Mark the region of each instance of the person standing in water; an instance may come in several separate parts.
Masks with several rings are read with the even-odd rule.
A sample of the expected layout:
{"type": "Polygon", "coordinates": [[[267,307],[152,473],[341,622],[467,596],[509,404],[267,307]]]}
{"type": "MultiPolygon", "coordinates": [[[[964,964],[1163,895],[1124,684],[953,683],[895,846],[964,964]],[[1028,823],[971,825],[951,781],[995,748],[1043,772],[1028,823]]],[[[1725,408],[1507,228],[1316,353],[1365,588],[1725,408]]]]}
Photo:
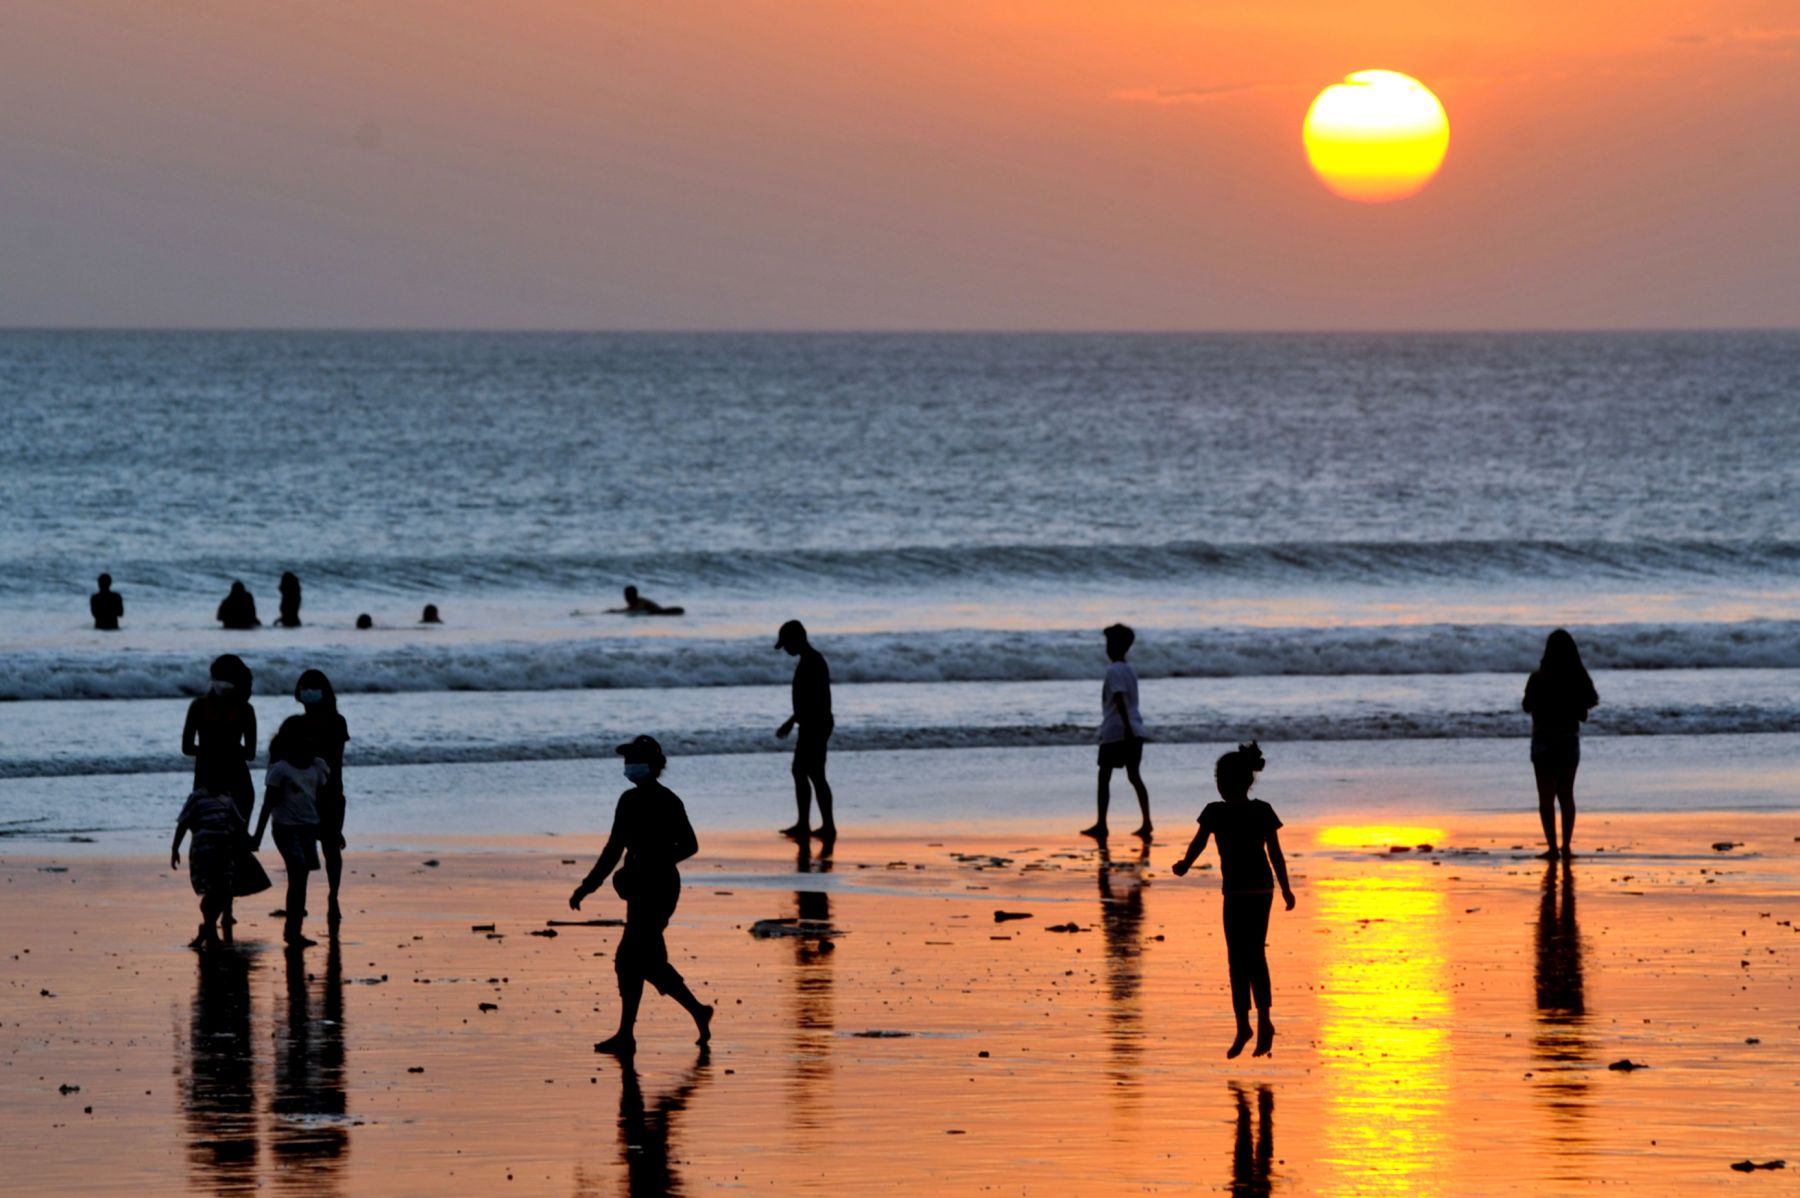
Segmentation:
{"type": "Polygon", "coordinates": [[[1538,669],[1529,675],[1522,700],[1523,710],[1532,716],[1530,759],[1534,767],[1542,829],[1548,849],[1542,856],[1549,860],[1572,856],[1571,842],[1576,815],[1574,784],[1580,760],[1580,726],[1600,701],[1571,633],[1559,628],[1548,635],[1538,669]],[[1556,807],[1561,804],[1561,849],[1556,838],[1556,807]]]}
{"type": "Polygon", "coordinates": [[[791,689],[792,715],[776,730],[776,737],[784,739],[798,726],[792,766],[797,808],[796,823],[781,830],[781,834],[797,838],[816,835],[830,842],[837,834],[833,812],[833,794],[826,777],[828,742],[834,728],[828,663],[820,652],[811,646],[804,626],[797,620],[789,620],[780,627],[775,647],[797,658],[791,689]],[[811,801],[817,796],[821,825],[815,833],[810,829],[811,801]]]}
{"type": "Polygon", "coordinates": [[[328,922],[335,929],[341,918],[339,895],[342,872],[342,853],[346,845],[344,830],[346,803],[343,775],[344,749],[350,737],[345,719],[338,711],[335,690],[328,676],[318,669],[307,669],[297,680],[294,697],[305,709],[301,718],[314,750],[326,764],[329,772],[315,799],[320,829],[320,849],[328,882],[328,922]]]}
{"type": "Polygon", "coordinates": [[[90,610],[96,631],[118,631],[124,611],[122,596],[111,589],[112,579],[109,573],[101,573],[97,580],[98,589],[90,598],[90,610]]]}
{"type": "Polygon", "coordinates": [[[1281,820],[1267,803],[1247,796],[1266,760],[1254,741],[1222,756],[1216,761],[1215,780],[1221,800],[1207,804],[1199,818],[1199,829],[1182,859],[1172,865],[1173,874],[1184,877],[1211,837],[1217,839],[1223,894],[1222,913],[1237,1034],[1226,1055],[1235,1059],[1252,1037],[1249,1013],[1253,997],[1258,1014],[1255,1057],[1270,1054],[1275,1033],[1271,1015],[1272,995],[1266,952],[1266,940],[1274,889],[1278,882],[1287,911],[1296,906],[1278,836],[1281,820]]]}
{"type": "Polygon", "coordinates": [[[245,630],[261,626],[261,620],[257,615],[253,596],[241,580],[234,580],[228,594],[221,602],[216,611],[216,618],[226,629],[245,630]]]}
{"type": "Polygon", "coordinates": [[[283,572],[279,584],[280,603],[277,624],[283,627],[293,628],[301,626],[300,612],[302,597],[301,583],[293,572],[283,572]]]}
{"type": "Polygon", "coordinates": [[[693,1017],[701,1046],[709,1043],[714,1007],[699,1002],[668,958],[664,932],[678,902],[681,882],[677,865],[697,853],[698,843],[680,798],[659,782],[668,762],[657,740],[642,734],[616,748],[631,788],[622,793],[617,803],[610,835],[594,866],[569,898],[570,909],[579,910],[584,899],[600,888],[611,874],[615,890],[626,903],[625,925],[614,958],[621,1007],[618,1031],[594,1046],[596,1052],[628,1056],[635,1051],[634,1027],[646,981],[677,1002],[693,1017]]]}
{"type": "Polygon", "coordinates": [[[1098,839],[1106,839],[1111,777],[1115,769],[1123,768],[1137,796],[1142,822],[1133,834],[1148,842],[1153,832],[1148,791],[1140,773],[1145,731],[1139,707],[1138,678],[1125,659],[1136,638],[1133,629],[1123,624],[1114,624],[1103,631],[1110,664],[1104,677],[1102,691],[1102,721],[1099,731],[1097,798],[1097,821],[1080,834],[1098,839]]]}

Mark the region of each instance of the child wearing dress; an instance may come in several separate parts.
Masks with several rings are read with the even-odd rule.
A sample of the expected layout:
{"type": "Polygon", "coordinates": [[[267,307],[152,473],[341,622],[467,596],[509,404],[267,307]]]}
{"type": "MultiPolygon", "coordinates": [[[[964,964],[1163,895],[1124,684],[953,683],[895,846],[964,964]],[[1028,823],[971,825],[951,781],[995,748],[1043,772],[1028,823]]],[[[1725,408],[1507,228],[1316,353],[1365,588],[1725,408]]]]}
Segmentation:
{"type": "Polygon", "coordinates": [[[1287,910],[1293,910],[1295,902],[1277,832],[1282,823],[1270,805],[1247,794],[1266,761],[1255,741],[1217,759],[1214,777],[1221,800],[1207,804],[1199,818],[1199,829],[1183,857],[1171,867],[1178,877],[1186,874],[1211,837],[1217,840],[1223,891],[1223,919],[1237,1034],[1226,1055],[1235,1059],[1253,1036],[1248,1016],[1253,998],[1258,1014],[1254,1056],[1270,1055],[1275,1031],[1270,1015],[1271,989],[1266,953],[1266,940],[1274,889],[1278,882],[1287,910]]]}
{"type": "Polygon", "coordinates": [[[220,942],[219,921],[224,918],[223,940],[231,940],[231,913],[234,878],[233,864],[246,827],[234,800],[232,778],[229,772],[203,766],[201,783],[189,795],[180,814],[171,845],[171,869],[180,869],[180,847],[184,836],[192,835],[189,856],[190,884],[198,897],[203,921],[189,947],[206,948],[220,942]]]}
{"type": "Polygon", "coordinates": [[[271,764],[265,774],[264,801],[251,846],[259,851],[266,828],[273,822],[275,843],[288,874],[284,938],[290,948],[306,948],[316,943],[302,934],[308,873],[319,868],[318,844],[321,836],[318,796],[331,777],[328,765],[317,756],[304,715],[286,719],[271,746],[271,764]]]}

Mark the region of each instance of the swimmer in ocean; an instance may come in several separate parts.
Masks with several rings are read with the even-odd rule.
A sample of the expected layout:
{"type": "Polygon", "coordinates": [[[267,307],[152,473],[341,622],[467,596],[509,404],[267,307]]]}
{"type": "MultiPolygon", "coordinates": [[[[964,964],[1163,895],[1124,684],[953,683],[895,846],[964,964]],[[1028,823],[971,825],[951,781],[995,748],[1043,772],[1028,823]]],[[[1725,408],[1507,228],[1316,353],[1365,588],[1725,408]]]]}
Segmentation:
{"type": "Polygon", "coordinates": [[[684,615],[685,609],[677,606],[664,606],[641,595],[635,586],[629,584],[623,588],[624,607],[607,610],[612,614],[670,616],[684,615]]]}

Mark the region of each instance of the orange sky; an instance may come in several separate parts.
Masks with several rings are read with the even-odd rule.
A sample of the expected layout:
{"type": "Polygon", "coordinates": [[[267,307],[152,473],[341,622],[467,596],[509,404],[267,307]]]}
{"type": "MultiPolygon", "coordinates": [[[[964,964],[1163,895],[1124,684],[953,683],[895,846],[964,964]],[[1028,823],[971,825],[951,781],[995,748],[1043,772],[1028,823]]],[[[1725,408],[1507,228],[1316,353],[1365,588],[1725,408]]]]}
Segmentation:
{"type": "Polygon", "coordinates": [[[639,328],[1434,328],[1800,325],[1800,4],[1749,0],[1524,0],[1457,6],[1434,0],[1038,0],[681,0],[677,3],[154,0],[9,0],[0,19],[0,324],[639,328]],[[1405,203],[1370,207],[1333,199],[1309,173],[1299,145],[1300,120],[1317,89],[1363,67],[1402,70],[1431,86],[1451,115],[1451,152],[1432,187],[1405,203]]]}

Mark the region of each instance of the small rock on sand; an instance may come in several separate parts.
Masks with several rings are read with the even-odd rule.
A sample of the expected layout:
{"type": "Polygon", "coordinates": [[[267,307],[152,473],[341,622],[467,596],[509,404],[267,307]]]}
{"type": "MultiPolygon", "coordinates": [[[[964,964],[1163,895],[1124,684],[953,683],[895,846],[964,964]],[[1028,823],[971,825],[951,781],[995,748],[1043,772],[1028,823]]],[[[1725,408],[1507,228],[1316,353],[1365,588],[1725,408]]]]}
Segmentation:
{"type": "Polygon", "coordinates": [[[1078,933],[1087,930],[1072,921],[1067,923],[1057,925],[1053,925],[1046,927],[1045,931],[1056,933],[1078,933]]]}
{"type": "Polygon", "coordinates": [[[1759,1163],[1747,1159],[1742,1161],[1733,1163],[1729,1166],[1732,1170],[1746,1173],[1759,1170],[1770,1170],[1785,1169],[1785,1160],[1777,1159],[1759,1163]]]}
{"type": "Polygon", "coordinates": [[[1031,919],[1033,914],[1025,912],[1016,912],[997,910],[993,912],[993,922],[1000,923],[1016,920],[1031,919]]]}
{"type": "Polygon", "coordinates": [[[499,1009],[498,1004],[487,1002],[478,1003],[478,1009],[483,1012],[497,1011],[499,1009]]]}
{"type": "Polygon", "coordinates": [[[1719,841],[1721,842],[1714,842],[1711,847],[1714,851],[1721,852],[1729,851],[1736,847],[1741,847],[1741,842],[1719,841]]]}
{"type": "Polygon", "coordinates": [[[1650,1068],[1647,1064],[1633,1061],[1628,1058],[1623,1058],[1607,1066],[1610,1071],[1628,1072],[1640,1069],[1650,1068]]]}

